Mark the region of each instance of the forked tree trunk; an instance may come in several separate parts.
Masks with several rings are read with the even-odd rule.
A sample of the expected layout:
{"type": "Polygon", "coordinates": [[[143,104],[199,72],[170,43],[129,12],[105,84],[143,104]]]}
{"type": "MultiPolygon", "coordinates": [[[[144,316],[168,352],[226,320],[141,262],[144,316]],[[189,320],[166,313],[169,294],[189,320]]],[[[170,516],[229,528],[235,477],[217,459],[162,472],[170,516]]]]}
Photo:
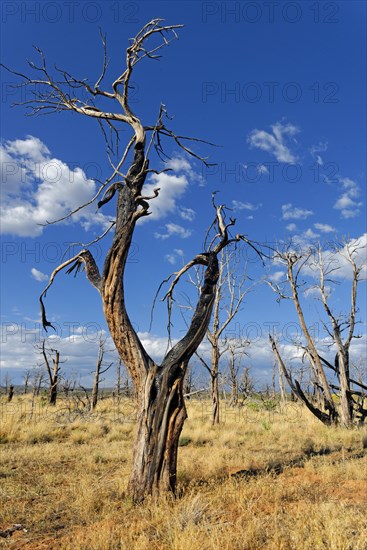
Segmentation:
{"type": "Polygon", "coordinates": [[[135,502],[141,502],[146,494],[156,495],[161,491],[171,491],[175,494],[177,479],[177,456],[179,440],[184,423],[187,416],[183,395],[183,384],[186,367],[174,367],[171,374],[167,371],[162,375],[158,366],[148,373],[144,386],[143,398],[140,404],[137,421],[137,437],[134,448],[133,465],[128,488],[129,493],[135,502]]]}

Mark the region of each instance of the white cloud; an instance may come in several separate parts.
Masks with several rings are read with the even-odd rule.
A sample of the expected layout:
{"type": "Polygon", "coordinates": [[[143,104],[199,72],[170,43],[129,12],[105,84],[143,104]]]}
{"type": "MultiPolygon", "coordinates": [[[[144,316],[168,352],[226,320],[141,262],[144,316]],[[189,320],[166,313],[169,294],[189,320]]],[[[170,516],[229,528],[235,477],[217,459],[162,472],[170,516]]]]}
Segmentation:
{"type": "Polygon", "coordinates": [[[173,265],[176,263],[176,258],[174,254],[166,254],[165,256],[165,260],[169,263],[173,265]]]}
{"type": "Polygon", "coordinates": [[[344,191],[335,203],[334,205],[334,209],[340,210],[341,214],[344,219],[348,219],[353,218],[359,215],[360,213],[359,207],[362,206],[362,202],[355,200],[360,194],[360,189],[356,182],[355,182],[349,178],[344,178],[340,179],[344,191]]]}
{"type": "Polygon", "coordinates": [[[255,129],[251,131],[247,139],[250,146],[256,148],[266,151],[273,155],[279,162],[294,163],[297,161],[297,156],[293,154],[285,142],[287,138],[292,138],[300,131],[297,127],[289,123],[285,125],[279,122],[271,125],[272,133],[261,130],[255,129]]]}
{"type": "Polygon", "coordinates": [[[189,186],[189,182],[196,181],[201,182],[202,177],[194,171],[191,165],[187,159],[179,156],[176,156],[166,162],[166,167],[178,173],[174,174],[164,172],[157,174],[152,174],[147,182],[144,186],[143,192],[144,196],[153,196],[156,188],[160,189],[158,197],[149,201],[150,207],[150,215],[139,220],[139,223],[145,223],[154,220],[161,219],[177,211],[181,218],[189,221],[193,221],[195,216],[195,211],[189,208],[181,207],[178,206],[178,201],[184,194],[189,186]]]}
{"type": "Polygon", "coordinates": [[[182,197],[186,190],[189,183],[185,174],[177,175],[173,175],[166,173],[161,173],[159,174],[152,174],[149,181],[153,183],[145,183],[143,192],[144,196],[154,196],[154,189],[159,188],[159,196],[148,202],[150,205],[149,211],[152,213],[147,217],[141,218],[140,223],[148,221],[161,219],[176,211],[178,199],[182,197]]]}
{"type": "Polygon", "coordinates": [[[165,255],[165,260],[171,264],[174,265],[176,264],[179,258],[181,258],[181,262],[184,255],[184,251],[181,249],[174,249],[173,252],[165,255]]]}
{"type": "MultiPolygon", "coordinates": [[[[317,286],[312,286],[312,287],[305,289],[303,293],[306,298],[316,298],[320,299],[321,297],[321,291],[319,287],[317,286]]],[[[330,296],[333,291],[332,287],[328,285],[325,285],[325,293],[327,298],[330,296]]]]}
{"type": "Polygon", "coordinates": [[[292,223],[291,223],[286,226],[286,228],[287,230],[293,232],[297,230],[297,228],[296,224],[292,223]]]}
{"type": "Polygon", "coordinates": [[[19,157],[18,156],[28,159],[33,162],[42,162],[46,160],[50,157],[50,152],[46,145],[38,138],[30,135],[28,135],[24,140],[16,139],[18,140],[10,141],[6,142],[6,149],[11,156],[19,157]]]}
{"type": "Polygon", "coordinates": [[[243,202],[236,200],[232,200],[232,205],[234,210],[236,211],[241,210],[245,210],[254,211],[259,209],[262,205],[262,204],[255,205],[249,202],[243,202]]]}
{"type": "Polygon", "coordinates": [[[326,224],[319,223],[315,223],[314,226],[315,228],[323,233],[328,233],[335,232],[336,230],[333,226],[326,224]]]}
{"type": "Polygon", "coordinates": [[[311,239],[315,239],[319,237],[320,236],[311,229],[311,227],[304,232],[304,236],[307,238],[311,239]]]}
{"type": "Polygon", "coordinates": [[[189,208],[181,207],[179,210],[179,214],[182,219],[192,222],[195,218],[196,217],[196,213],[193,209],[189,208]]]}
{"type": "MultiPolygon", "coordinates": [[[[86,385],[90,385],[92,381],[91,372],[94,370],[98,352],[98,341],[100,333],[106,335],[104,331],[92,333],[89,326],[85,326],[71,334],[67,328],[66,331],[61,330],[46,339],[46,348],[51,347],[60,351],[60,358],[63,363],[61,367],[62,378],[72,378],[86,385]]],[[[27,325],[23,324],[1,324],[2,347],[1,368],[14,374],[17,378],[17,383],[21,383],[21,376],[24,371],[43,363],[39,353],[34,346],[42,341],[44,336],[40,323],[35,323],[27,325]]],[[[112,339],[108,336],[106,349],[110,350],[114,349],[112,339]]],[[[108,361],[116,360],[116,354],[110,353],[108,361]]],[[[113,368],[105,375],[114,378],[114,372],[113,368]]]]}
{"type": "Polygon", "coordinates": [[[310,153],[314,158],[316,162],[321,167],[324,163],[323,159],[319,153],[324,152],[328,149],[328,143],[326,142],[319,142],[319,144],[315,145],[310,148],[310,153]]]}
{"type": "Polygon", "coordinates": [[[35,268],[32,268],[31,270],[31,274],[34,279],[40,282],[47,281],[49,278],[49,276],[40,271],[35,268]]]}
{"type": "Polygon", "coordinates": [[[270,274],[268,278],[271,282],[278,283],[286,278],[286,275],[284,271],[277,271],[271,274],[270,274]]]}
{"type": "Polygon", "coordinates": [[[192,233],[192,231],[184,228],[181,226],[177,224],[171,223],[167,223],[169,224],[165,224],[166,232],[167,233],[162,234],[157,232],[154,234],[155,238],[165,240],[172,236],[178,236],[183,239],[190,237],[192,233]]]}
{"type": "MultiPolygon", "coordinates": [[[[62,217],[80,205],[85,203],[95,194],[96,186],[94,181],[87,178],[83,170],[79,167],[71,168],[61,160],[51,157],[48,148],[37,138],[30,135],[24,140],[17,140],[4,142],[0,149],[2,157],[7,164],[2,171],[2,183],[1,232],[15,235],[32,237],[40,235],[43,230],[42,224],[62,217]]],[[[80,222],[89,222],[89,224],[107,226],[107,219],[101,214],[94,216],[95,206],[91,205],[82,210],[65,223],[80,222]]]]}
{"type": "Polygon", "coordinates": [[[197,182],[201,185],[205,184],[203,176],[199,173],[194,170],[188,159],[180,155],[176,155],[169,159],[166,163],[166,167],[171,169],[175,172],[182,172],[187,175],[191,182],[197,182]]]}
{"type": "Polygon", "coordinates": [[[305,219],[312,215],[313,215],[313,211],[297,207],[292,207],[294,206],[290,203],[282,205],[282,216],[284,220],[293,219],[305,219]]]}

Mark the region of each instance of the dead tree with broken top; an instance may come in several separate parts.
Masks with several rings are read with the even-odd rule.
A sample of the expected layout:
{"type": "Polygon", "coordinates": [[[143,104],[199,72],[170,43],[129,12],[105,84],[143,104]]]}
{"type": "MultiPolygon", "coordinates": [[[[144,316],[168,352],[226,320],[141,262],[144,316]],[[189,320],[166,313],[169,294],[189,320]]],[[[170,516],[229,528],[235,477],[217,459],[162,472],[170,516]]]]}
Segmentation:
{"type": "Polygon", "coordinates": [[[131,41],[126,51],[126,68],[113,80],[110,88],[105,86],[107,67],[106,40],[103,36],[104,60],[101,75],[95,84],[90,84],[86,78],[76,78],[63,69],[57,69],[57,78],[51,74],[42,51],[38,50],[41,60],[40,65],[31,64],[37,75],[35,79],[17,72],[23,87],[37,85],[34,98],[26,102],[34,114],[67,111],[96,120],[102,128],[107,145],[109,132],[117,139],[120,126],[130,129],[131,135],[124,151],[116,160],[111,158],[112,149],[108,145],[108,155],[113,171],[101,184],[95,196],[86,204],[79,207],[67,216],[71,216],[88,204],[98,201],[98,209],[115,199],[115,217],[110,226],[97,240],[113,232],[112,242],[106,255],[101,272],[87,244],[74,256],[55,268],[40,298],[43,324],[46,329],[53,326],[46,316],[44,300],[58,273],[66,268],[68,273],[77,274],[81,269],[85,270],[87,278],[101,296],[102,306],[109,330],[119,355],[133,381],[137,398],[137,422],[132,469],[127,491],[135,502],[141,502],[145,496],[163,491],[175,491],[178,442],[186,416],[183,394],[184,378],[188,363],[206,334],[212,314],[219,274],[218,256],[230,243],[241,240],[249,241],[241,235],[231,236],[230,231],[236,220],[227,221],[223,205],[215,206],[212,239],[198,254],[173,276],[165,299],[172,305],[174,289],[183,275],[196,266],[204,266],[204,278],[195,309],[185,335],[168,350],[161,364],[157,364],[148,354],[133,326],[126,308],[124,279],[127,260],[137,221],[149,215],[150,201],[160,193],[158,188],[151,197],[144,194],[144,184],[149,173],[157,172],[149,167],[149,156],[154,148],[160,158],[164,158],[163,140],[169,140],[188,154],[206,163],[186,145],[191,139],[174,133],[168,126],[165,107],[161,104],[156,122],[146,126],[132,108],[130,97],[132,75],[137,65],[144,60],[157,59],[161,49],[177,37],[176,32],[181,25],[165,25],[161,19],[155,19],[146,24],[131,41]]]}

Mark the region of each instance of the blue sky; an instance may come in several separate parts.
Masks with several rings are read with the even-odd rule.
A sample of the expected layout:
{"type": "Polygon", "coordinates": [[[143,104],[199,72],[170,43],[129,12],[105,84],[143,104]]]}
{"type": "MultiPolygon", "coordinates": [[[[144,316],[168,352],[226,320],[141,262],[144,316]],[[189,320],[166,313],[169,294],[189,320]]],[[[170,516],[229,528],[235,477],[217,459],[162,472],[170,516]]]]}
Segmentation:
{"type": "MultiPolygon", "coordinates": [[[[130,314],[145,343],[158,358],[165,346],[165,306],[158,306],[152,331],[148,334],[151,301],[161,280],[200,250],[205,230],[212,218],[210,199],[213,190],[219,191],[219,200],[234,209],[238,231],[257,241],[274,243],[292,238],[299,243],[359,238],[366,234],[365,192],[366,188],[366,117],[365,2],[88,2],[2,2],[2,60],[8,67],[27,72],[26,60],[38,60],[32,44],[42,48],[51,67],[54,63],[81,78],[98,79],[102,60],[99,27],[106,32],[110,62],[105,84],[122,71],[127,42],[149,19],[162,17],[170,24],[183,24],[178,40],[162,51],[162,60],[140,64],[134,75],[134,109],[146,125],[154,123],[161,101],[166,105],[175,132],[208,140],[219,147],[199,145],[196,150],[217,165],[207,168],[167,143],[173,170],[165,180],[148,181],[148,185],[161,184],[162,194],[152,206],[153,215],[137,228],[127,274],[127,289],[130,314]]],[[[96,121],[68,113],[26,118],[24,107],[12,107],[12,103],[26,100],[24,89],[13,89],[13,76],[2,70],[2,115],[1,136],[3,209],[2,216],[2,282],[3,372],[9,372],[16,383],[24,370],[38,363],[31,346],[40,335],[38,298],[47,277],[61,259],[68,243],[92,241],[114,213],[110,205],[96,217],[94,207],[74,222],[41,229],[41,220],[57,218],[93,193],[95,177],[106,178],[109,174],[104,141],[96,121]]],[[[87,377],[94,364],[96,355],[95,328],[106,329],[98,295],[81,274],[75,280],[61,274],[47,298],[48,315],[58,324],[58,343],[67,360],[65,370],[87,377]]],[[[259,379],[265,379],[271,368],[272,356],[262,351],[269,323],[278,323],[280,332],[296,320],[291,303],[277,304],[273,292],[264,284],[249,295],[233,329],[241,333],[261,331],[248,362],[259,379]]],[[[333,302],[342,312],[348,306],[349,284],[347,271],[340,271],[343,282],[335,291],[333,302]]],[[[319,322],[318,305],[310,296],[304,301],[309,323],[319,322]]],[[[366,334],[365,285],[361,284],[359,333],[366,334]]],[[[251,254],[247,252],[249,274],[259,281],[265,274],[251,254]]],[[[108,241],[93,248],[98,260],[105,252],[108,241]]],[[[356,342],[356,355],[365,352],[365,337],[356,342]]],[[[153,154],[151,162],[159,169],[163,165],[153,154]]],[[[177,317],[176,338],[182,328],[177,317]]],[[[130,134],[122,127],[121,138],[130,134]]],[[[274,265],[268,273],[273,274],[278,270],[274,265]]]]}

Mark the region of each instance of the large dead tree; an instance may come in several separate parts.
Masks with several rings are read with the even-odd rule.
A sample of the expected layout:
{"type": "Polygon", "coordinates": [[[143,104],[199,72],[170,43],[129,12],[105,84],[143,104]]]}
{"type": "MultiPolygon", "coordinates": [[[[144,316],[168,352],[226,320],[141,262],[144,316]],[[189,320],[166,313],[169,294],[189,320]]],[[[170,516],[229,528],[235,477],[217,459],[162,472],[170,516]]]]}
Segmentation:
{"type": "Polygon", "coordinates": [[[301,347],[312,369],[312,380],[323,399],[323,409],[312,404],[297,380],[293,381],[281,357],[276,340],[271,334],[270,338],[272,347],[280,369],[295,395],[325,424],[340,424],[344,427],[350,427],[355,419],[364,420],[365,412],[358,399],[359,391],[352,389],[352,384],[362,387],[359,383],[351,378],[349,351],[353,338],[359,338],[355,333],[357,306],[357,294],[358,284],[363,278],[367,263],[364,258],[363,245],[359,240],[347,242],[331,251],[324,252],[320,245],[316,248],[310,248],[306,251],[296,252],[290,244],[285,251],[276,251],[275,258],[286,267],[288,284],[291,292],[290,296],[286,295],[284,288],[280,285],[269,284],[278,295],[278,299],[291,298],[294,304],[303,334],[305,343],[298,342],[298,347],[301,347]],[[318,350],[315,338],[306,322],[299,291],[305,285],[304,274],[307,269],[309,277],[317,277],[317,282],[311,287],[318,295],[326,315],[326,321],[322,322],[331,344],[336,350],[334,365],[325,359],[318,350]],[[344,261],[349,265],[352,276],[350,308],[348,314],[336,314],[330,303],[330,285],[335,285],[335,276],[341,268],[340,261],[344,261]],[[332,370],[337,377],[338,385],[333,384],[325,369],[332,370]],[[333,399],[334,391],[338,391],[338,400],[333,399]]]}
{"type": "Polygon", "coordinates": [[[33,79],[22,73],[11,71],[22,79],[21,86],[31,86],[35,97],[27,102],[33,114],[66,111],[94,119],[100,124],[108,145],[110,133],[117,138],[119,128],[123,125],[131,130],[131,137],[123,153],[112,159],[112,148],[108,146],[108,154],[112,167],[112,173],[100,186],[95,196],[86,205],[81,205],[64,219],[97,200],[99,208],[116,198],[116,217],[100,239],[113,230],[113,238],[101,271],[87,245],[70,259],[55,268],[45,289],[40,298],[43,324],[46,329],[53,326],[46,316],[44,299],[57,274],[68,267],[67,273],[76,273],[83,267],[89,281],[101,296],[104,315],[117,350],[135,386],[138,404],[136,437],[133,455],[133,463],[128,489],[133,500],[139,502],[148,494],[154,494],[162,490],[175,490],[178,441],[186,416],[183,392],[184,378],[188,363],[204,337],[208,328],[216,295],[216,287],[219,275],[218,256],[230,242],[248,239],[239,235],[232,237],[229,230],[236,220],[226,221],[224,205],[215,206],[214,235],[209,244],[175,274],[165,297],[171,307],[175,286],[189,269],[199,265],[205,268],[204,278],[196,306],[185,336],[169,349],[161,364],[157,364],[148,354],[134,328],[126,309],[124,277],[127,260],[137,222],[149,214],[150,201],[160,193],[157,188],[152,196],[145,196],[143,187],[149,172],[149,154],[155,149],[160,158],[164,160],[163,140],[169,139],[188,154],[206,163],[206,161],[187,147],[188,139],[173,132],[167,125],[166,108],[161,104],[156,122],[146,126],[132,108],[130,98],[131,78],[136,66],[143,60],[157,59],[159,51],[177,37],[176,32],[181,25],[164,25],[162,20],[156,19],[146,24],[131,41],[126,53],[126,67],[112,82],[111,88],[105,89],[107,66],[106,40],[103,36],[104,60],[101,74],[94,86],[84,78],[76,78],[65,70],[59,69],[57,78],[52,75],[42,51],[38,50],[41,61],[40,65],[30,64],[38,76],[33,79]]]}

